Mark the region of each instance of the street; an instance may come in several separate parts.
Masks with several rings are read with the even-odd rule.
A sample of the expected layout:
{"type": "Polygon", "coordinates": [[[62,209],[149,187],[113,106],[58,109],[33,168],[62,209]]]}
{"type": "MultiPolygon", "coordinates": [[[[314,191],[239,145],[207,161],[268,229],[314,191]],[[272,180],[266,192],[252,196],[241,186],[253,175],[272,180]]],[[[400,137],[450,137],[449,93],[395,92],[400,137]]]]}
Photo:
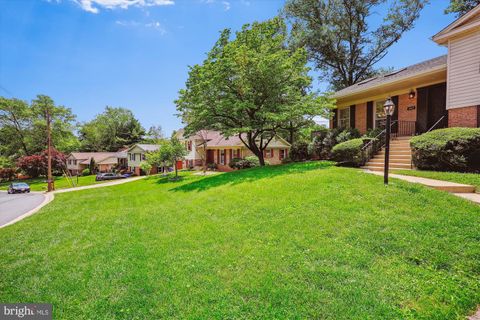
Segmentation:
{"type": "Polygon", "coordinates": [[[24,214],[35,208],[43,202],[45,198],[45,195],[40,193],[18,194],[6,194],[8,193],[0,190],[0,227],[15,219],[24,214]]]}

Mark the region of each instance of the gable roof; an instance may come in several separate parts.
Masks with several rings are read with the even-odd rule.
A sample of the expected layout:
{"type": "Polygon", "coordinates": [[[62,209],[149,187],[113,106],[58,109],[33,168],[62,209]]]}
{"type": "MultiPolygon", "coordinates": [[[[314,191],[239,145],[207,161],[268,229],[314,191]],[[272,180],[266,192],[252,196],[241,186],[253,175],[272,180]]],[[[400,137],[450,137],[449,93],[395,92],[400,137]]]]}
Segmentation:
{"type": "Polygon", "coordinates": [[[405,80],[417,76],[429,73],[438,70],[447,69],[447,54],[442,56],[438,57],[415,64],[392,72],[388,74],[374,77],[367,79],[338,91],[332,96],[335,98],[340,98],[372,89],[385,85],[405,80]]]}
{"type": "Polygon", "coordinates": [[[136,144],[132,146],[126,151],[129,151],[136,147],[140,148],[141,149],[146,152],[153,152],[158,150],[160,146],[155,144],[136,144]]]}
{"type": "Polygon", "coordinates": [[[446,44],[451,37],[459,35],[477,28],[480,30],[480,20],[474,18],[480,15],[480,4],[474,8],[467,13],[457,19],[439,32],[432,37],[432,40],[440,44],[446,44]]]}
{"type": "Polygon", "coordinates": [[[99,163],[106,159],[110,158],[126,158],[126,155],[123,157],[121,153],[115,152],[73,152],[69,154],[67,158],[71,156],[77,160],[80,160],[81,165],[82,164],[89,164],[91,159],[93,158],[96,163],[99,163]]]}
{"type": "MultiPolygon", "coordinates": [[[[201,140],[207,140],[207,147],[241,147],[245,145],[243,143],[238,136],[232,136],[227,138],[218,131],[210,130],[202,130],[191,136],[190,139],[201,140]]],[[[277,135],[272,141],[277,141],[286,146],[290,146],[290,143],[289,143],[279,136],[277,135]]],[[[185,139],[184,135],[184,131],[185,130],[181,129],[177,131],[176,137],[179,139],[185,139]]]]}

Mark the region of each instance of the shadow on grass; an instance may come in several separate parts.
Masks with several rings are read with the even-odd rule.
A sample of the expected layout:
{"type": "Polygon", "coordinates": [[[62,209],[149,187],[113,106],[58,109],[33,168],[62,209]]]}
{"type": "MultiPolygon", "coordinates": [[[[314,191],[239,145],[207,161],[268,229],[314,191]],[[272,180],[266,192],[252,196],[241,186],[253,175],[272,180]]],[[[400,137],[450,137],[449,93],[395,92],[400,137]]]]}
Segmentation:
{"type": "Polygon", "coordinates": [[[333,166],[333,163],[325,161],[315,161],[317,162],[296,163],[284,165],[272,166],[261,168],[260,167],[256,168],[235,171],[219,175],[215,175],[170,189],[170,191],[179,191],[183,192],[198,191],[203,191],[212,188],[224,185],[235,185],[240,183],[256,181],[263,179],[270,178],[282,175],[297,173],[301,173],[313,170],[321,169],[325,169],[333,166]]]}

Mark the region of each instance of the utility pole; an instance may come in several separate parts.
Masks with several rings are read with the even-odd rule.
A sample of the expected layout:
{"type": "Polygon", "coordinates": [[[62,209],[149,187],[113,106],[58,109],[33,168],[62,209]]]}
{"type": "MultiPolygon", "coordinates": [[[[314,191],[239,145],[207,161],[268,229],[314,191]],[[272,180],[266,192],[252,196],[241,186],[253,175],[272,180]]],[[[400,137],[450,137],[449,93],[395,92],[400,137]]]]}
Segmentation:
{"type": "Polygon", "coordinates": [[[47,104],[46,108],[46,112],[47,132],[47,180],[48,192],[54,191],[54,187],[52,175],[52,165],[51,144],[51,123],[49,106],[47,104]]]}

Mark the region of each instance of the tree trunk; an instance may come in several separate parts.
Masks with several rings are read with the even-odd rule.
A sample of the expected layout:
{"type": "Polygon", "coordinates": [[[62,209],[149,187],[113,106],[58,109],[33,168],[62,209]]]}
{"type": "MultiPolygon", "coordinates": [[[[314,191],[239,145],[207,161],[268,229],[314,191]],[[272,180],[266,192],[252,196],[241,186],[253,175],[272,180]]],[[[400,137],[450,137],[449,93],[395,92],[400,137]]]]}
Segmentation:
{"type": "Polygon", "coordinates": [[[257,156],[259,160],[260,166],[265,166],[265,162],[264,155],[262,150],[260,150],[259,154],[257,156]]]}
{"type": "Polygon", "coordinates": [[[178,171],[176,161],[176,159],[174,159],[173,164],[174,164],[175,172],[175,178],[179,177],[178,176],[178,171]]]}

